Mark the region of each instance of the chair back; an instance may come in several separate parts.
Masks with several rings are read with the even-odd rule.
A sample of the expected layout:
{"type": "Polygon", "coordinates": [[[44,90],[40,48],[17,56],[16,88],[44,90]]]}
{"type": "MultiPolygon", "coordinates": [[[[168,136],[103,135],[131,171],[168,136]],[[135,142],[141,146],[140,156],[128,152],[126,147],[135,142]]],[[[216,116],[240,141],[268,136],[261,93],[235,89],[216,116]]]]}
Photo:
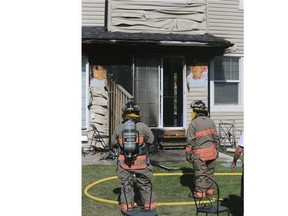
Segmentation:
{"type": "Polygon", "coordinates": [[[97,128],[94,124],[91,124],[91,126],[94,132],[95,133],[99,134],[99,132],[97,128]]]}
{"type": "Polygon", "coordinates": [[[204,211],[210,212],[211,211],[215,211],[215,213],[219,211],[220,202],[219,200],[220,194],[219,187],[215,180],[214,180],[206,175],[200,175],[194,178],[194,185],[195,187],[192,193],[195,203],[198,212],[198,209],[201,209],[202,213],[204,211]]]}
{"type": "Polygon", "coordinates": [[[90,125],[92,128],[94,133],[93,134],[94,137],[97,138],[109,138],[109,136],[108,135],[100,134],[104,132],[100,132],[94,124],[90,124],[90,125]]]}
{"type": "Polygon", "coordinates": [[[225,152],[227,146],[234,148],[236,147],[235,132],[235,120],[227,120],[223,121],[221,120],[218,127],[219,129],[219,142],[220,140],[219,147],[220,147],[224,148],[225,152]]]}

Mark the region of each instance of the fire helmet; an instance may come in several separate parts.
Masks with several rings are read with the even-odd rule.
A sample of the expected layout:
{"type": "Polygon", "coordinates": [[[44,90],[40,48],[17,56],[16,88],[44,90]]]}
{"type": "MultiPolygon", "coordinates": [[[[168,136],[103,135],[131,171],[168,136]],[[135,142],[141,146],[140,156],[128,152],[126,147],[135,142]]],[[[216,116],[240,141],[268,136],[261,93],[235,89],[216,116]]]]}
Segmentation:
{"type": "Polygon", "coordinates": [[[194,111],[196,112],[201,111],[207,111],[207,108],[204,102],[200,100],[196,100],[192,102],[190,106],[193,110],[194,111]]]}
{"type": "Polygon", "coordinates": [[[129,102],[128,101],[122,109],[123,112],[128,113],[138,113],[139,115],[140,111],[140,107],[135,103],[136,102],[130,101],[129,102]]]}

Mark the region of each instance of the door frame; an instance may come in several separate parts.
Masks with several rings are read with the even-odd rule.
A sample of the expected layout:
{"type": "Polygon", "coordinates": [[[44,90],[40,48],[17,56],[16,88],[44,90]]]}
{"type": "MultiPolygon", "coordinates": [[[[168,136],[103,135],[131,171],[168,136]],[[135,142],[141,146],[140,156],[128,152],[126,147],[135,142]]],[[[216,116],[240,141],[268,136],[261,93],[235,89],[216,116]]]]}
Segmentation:
{"type": "Polygon", "coordinates": [[[187,92],[186,83],[186,70],[185,57],[183,56],[174,56],[168,55],[170,56],[160,56],[160,74],[159,78],[160,86],[159,84],[160,89],[159,90],[160,104],[159,109],[160,107],[159,123],[158,128],[167,130],[184,129],[187,127],[185,126],[187,117],[186,114],[186,100],[187,102],[186,95],[186,90],[187,92]],[[163,107],[164,101],[163,103],[164,97],[163,98],[164,91],[163,93],[164,88],[163,84],[164,78],[163,80],[164,74],[164,58],[168,58],[172,59],[175,58],[182,59],[182,67],[183,65],[182,72],[182,98],[183,96],[182,104],[183,102],[182,111],[183,118],[182,121],[182,126],[174,127],[166,127],[162,126],[164,125],[163,107]]]}
{"type": "Polygon", "coordinates": [[[81,119],[81,126],[83,131],[87,131],[89,128],[89,120],[90,122],[89,115],[88,105],[89,103],[89,75],[90,77],[89,69],[89,65],[88,56],[84,55],[82,55],[82,68],[83,70],[85,66],[85,71],[81,70],[81,75],[82,77],[84,73],[85,75],[85,80],[82,80],[82,93],[81,91],[82,103],[81,116],[85,118],[84,122],[87,124],[83,125],[83,119],[81,119]],[[83,96],[85,101],[83,105],[83,96]],[[83,82],[85,82],[84,88],[83,86],[83,82]],[[85,110],[85,111],[83,110],[84,108],[85,110]]]}

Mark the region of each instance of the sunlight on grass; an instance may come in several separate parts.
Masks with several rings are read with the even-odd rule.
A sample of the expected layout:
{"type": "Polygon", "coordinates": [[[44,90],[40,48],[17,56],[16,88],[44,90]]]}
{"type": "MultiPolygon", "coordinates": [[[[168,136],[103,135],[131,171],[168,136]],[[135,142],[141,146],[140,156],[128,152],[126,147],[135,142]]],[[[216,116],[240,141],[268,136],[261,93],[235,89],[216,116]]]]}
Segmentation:
{"type": "MultiPolygon", "coordinates": [[[[187,197],[191,191],[190,188],[192,181],[193,175],[181,175],[179,176],[154,176],[152,183],[153,183],[153,190],[156,196],[158,203],[169,202],[189,202],[194,201],[187,197]]],[[[116,166],[112,165],[82,165],[82,192],[90,184],[98,180],[116,175],[116,166]]],[[[119,205],[97,202],[87,197],[83,192],[82,199],[82,216],[95,216],[100,214],[109,216],[120,215],[119,205]]],[[[117,201],[120,193],[120,184],[117,178],[100,184],[90,189],[89,194],[105,199],[117,201]]],[[[231,197],[239,197],[241,176],[217,176],[215,177],[221,189],[221,197],[224,199],[231,199],[231,197]]],[[[157,211],[159,215],[193,215],[193,211],[195,212],[194,206],[185,206],[158,206],[157,211]]],[[[168,173],[191,172],[191,168],[190,164],[184,163],[166,163],[165,165],[180,167],[181,171],[173,171],[173,172],[154,167],[154,172],[168,173]]],[[[241,168],[236,169],[235,171],[231,171],[231,169],[217,163],[216,172],[241,172],[241,168]]],[[[235,206],[236,211],[239,211],[239,207],[235,206]]],[[[233,215],[238,215],[235,211],[233,215]]],[[[233,213],[233,208],[231,212],[233,213]]]]}

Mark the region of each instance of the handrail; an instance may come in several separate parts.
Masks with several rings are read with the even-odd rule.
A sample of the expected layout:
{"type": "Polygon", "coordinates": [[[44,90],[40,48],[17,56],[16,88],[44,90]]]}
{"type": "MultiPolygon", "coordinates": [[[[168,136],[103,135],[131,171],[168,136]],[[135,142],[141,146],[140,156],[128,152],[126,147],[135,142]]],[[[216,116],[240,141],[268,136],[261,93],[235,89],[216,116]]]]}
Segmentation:
{"type": "MultiPolygon", "coordinates": [[[[134,100],[134,97],[128,92],[120,85],[111,80],[108,80],[109,96],[109,135],[110,139],[113,133],[114,133],[115,129],[122,121],[122,107],[129,101],[134,100]]],[[[109,145],[111,145],[111,142],[109,142],[109,145]]]]}
{"type": "Polygon", "coordinates": [[[121,90],[122,92],[125,96],[131,100],[135,99],[134,98],[133,96],[120,85],[118,84],[116,84],[117,88],[119,88],[120,92],[121,90]]]}

